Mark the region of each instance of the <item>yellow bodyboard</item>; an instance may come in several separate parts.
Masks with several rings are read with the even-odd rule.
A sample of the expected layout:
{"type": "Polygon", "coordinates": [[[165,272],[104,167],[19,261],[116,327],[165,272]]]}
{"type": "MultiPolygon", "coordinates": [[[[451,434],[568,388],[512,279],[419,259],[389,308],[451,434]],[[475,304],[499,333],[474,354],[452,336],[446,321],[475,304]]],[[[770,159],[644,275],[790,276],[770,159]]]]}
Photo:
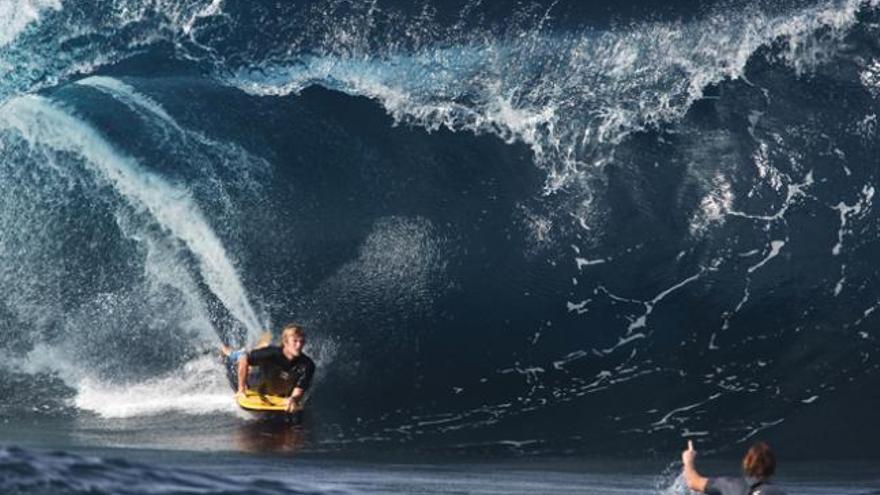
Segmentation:
{"type": "MultiPolygon", "coordinates": [[[[261,394],[253,390],[248,390],[244,396],[237,396],[236,400],[239,406],[245,410],[263,412],[287,412],[287,398],[273,395],[261,394]]],[[[301,406],[297,406],[292,412],[300,411],[301,406]]]]}

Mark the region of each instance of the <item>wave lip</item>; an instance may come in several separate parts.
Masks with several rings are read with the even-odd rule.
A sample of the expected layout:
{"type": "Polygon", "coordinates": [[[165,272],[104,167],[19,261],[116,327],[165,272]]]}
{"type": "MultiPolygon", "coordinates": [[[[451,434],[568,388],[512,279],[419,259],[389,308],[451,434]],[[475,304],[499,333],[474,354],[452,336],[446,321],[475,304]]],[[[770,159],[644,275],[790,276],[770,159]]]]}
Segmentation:
{"type": "MultiPolygon", "coordinates": [[[[827,59],[864,10],[876,8],[878,0],[826,0],[811,6],[770,13],[765,5],[740,9],[722,6],[700,18],[676,22],[639,22],[603,31],[587,27],[559,32],[546,25],[544,17],[501,33],[489,26],[474,26],[470,32],[446,28],[438,19],[411,19],[389,7],[339,13],[334,2],[320,2],[314,7],[323,25],[310,27],[299,37],[286,31],[292,26],[270,24],[266,39],[285,39],[284,47],[271,42],[255,57],[251,44],[241,45],[231,37],[208,37],[212,28],[250,30],[256,21],[219,0],[165,2],[149,7],[124,0],[108,26],[85,24],[78,30],[88,32],[118,31],[135,24],[155,25],[121,46],[91,46],[72,55],[52,49],[55,60],[40,61],[46,40],[34,38],[11,60],[23,57],[26,64],[50,65],[51,74],[35,66],[35,74],[42,74],[26,92],[66,74],[87,72],[144,51],[144,47],[167,40],[179,49],[179,58],[213,65],[216,79],[254,94],[279,95],[294,93],[311,84],[377,99],[397,121],[413,123],[431,130],[441,128],[495,134],[507,141],[521,141],[531,148],[538,164],[548,171],[547,191],[557,191],[596,166],[613,160],[614,148],[631,133],[680,119],[702,95],[706,86],[742,77],[747,63],[761,48],[770,47],[774,58],[802,72],[827,59]],[[376,26],[414,21],[416,34],[374,32],[376,26]]],[[[45,9],[60,8],[59,0],[18,0],[5,29],[0,28],[0,44],[11,41],[45,9]]],[[[61,41],[65,36],[48,35],[49,44],[61,41]]],[[[68,30],[71,25],[40,28],[68,30]]]]}
{"type": "Polygon", "coordinates": [[[817,5],[782,13],[767,13],[756,7],[734,12],[722,10],[706,17],[685,22],[644,22],[613,30],[558,33],[545,31],[541,26],[509,37],[493,34],[478,40],[452,35],[441,43],[403,51],[394,44],[382,49],[365,42],[365,46],[340,49],[330,43],[291,55],[232,69],[232,76],[221,75],[219,79],[254,95],[288,95],[315,84],[354,95],[377,99],[397,122],[413,123],[431,130],[442,128],[494,134],[509,142],[519,141],[531,147],[537,164],[548,171],[547,191],[557,191],[593,167],[613,160],[614,148],[632,133],[681,119],[696,101],[702,99],[706,87],[723,81],[741,79],[750,60],[764,48],[771,48],[771,57],[802,73],[828,59],[858,19],[860,10],[877,8],[876,0],[823,1],[817,5]]]}

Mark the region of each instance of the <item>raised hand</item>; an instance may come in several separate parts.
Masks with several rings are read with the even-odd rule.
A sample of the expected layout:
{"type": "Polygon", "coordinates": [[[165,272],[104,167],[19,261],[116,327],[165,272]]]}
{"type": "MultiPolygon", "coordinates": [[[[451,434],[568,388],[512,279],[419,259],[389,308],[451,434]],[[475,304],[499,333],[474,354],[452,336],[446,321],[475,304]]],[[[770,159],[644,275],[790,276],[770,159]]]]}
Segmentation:
{"type": "Polygon", "coordinates": [[[682,452],[682,456],[681,456],[683,464],[686,466],[692,465],[697,454],[697,452],[694,448],[692,440],[688,440],[688,448],[682,452]]]}

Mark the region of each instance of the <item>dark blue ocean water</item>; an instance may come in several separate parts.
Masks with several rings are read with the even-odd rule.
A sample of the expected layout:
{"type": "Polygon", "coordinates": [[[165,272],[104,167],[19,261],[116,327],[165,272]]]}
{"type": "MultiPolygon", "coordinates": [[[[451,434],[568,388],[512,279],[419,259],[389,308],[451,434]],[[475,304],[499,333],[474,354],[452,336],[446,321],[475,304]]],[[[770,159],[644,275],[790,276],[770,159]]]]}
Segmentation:
{"type": "MultiPolygon", "coordinates": [[[[635,461],[603,461],[556,458],[535,460],[471,460],[467,462],[406,461],[393,463],[359,460],[323,459],[317,461],[295,457],[245,457],[235,454],[202,455],[184,452],[127,450],[113,452],[126,457],[101,457],[88,448],[71,452],[51,452],[8,448],[0,450],[0,489],[9,494],[91,494],[252,494],[454,494],[506,495],[523,494],[627,494],[638,495],[687,493],[673,466],[635,461]]],[[[780,482],[791,492],[803,494],[874,495],[880,493],[874,463],[826,462],[820,463],[789,463],[780,482]]],[[[708,469],[729,470],[731,465],[703,464],[708,469]]]]}
{"type": "MultiPolygon", "coordinates": [[[[689,2],[419,2],[168,0],[0,0],[0,443],[39,449],[3,451],[8,462],[63,467],[80,462],[74,449],[93,448],[100,459],[113,459],[118,449],[239,451],[259,469],[256,453],[360,459],[380,452],[391,460],[551,458],[652,459],[667,467],[688,438],[707,455],[736,458],[753,439],[769,440],[784,460],[876,459],[880,312],[877,113],[880,108],[880,8],[875,1],[689,2]],[[294,429],[258,424],[235,409],[213,350],[222,343],[244,345],[292,320],[305,324],[318,372],[304,424],[294,429]],[[40,449],[61,449],[55,461],[40,449]]],[[[646,485],[640,480],[626,490],[676,490],[672,484],[646,485]]]]}

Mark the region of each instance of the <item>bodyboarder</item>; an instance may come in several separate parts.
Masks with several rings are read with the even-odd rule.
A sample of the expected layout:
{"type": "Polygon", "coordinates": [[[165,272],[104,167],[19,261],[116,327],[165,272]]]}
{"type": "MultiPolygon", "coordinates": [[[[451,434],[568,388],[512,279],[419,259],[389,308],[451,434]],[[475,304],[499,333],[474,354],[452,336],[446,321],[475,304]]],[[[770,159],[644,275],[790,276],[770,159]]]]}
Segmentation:
{"type": "Polygon", "coordinates": [[[301,407],[306,392],[311,384],[315,369],[314,361],[302,352],[305,342],[305,332],[299,324],[291,323],[282,330],[280,346],[268,345],[248,351],[244,349],[233,351],[227,347],[221,348],[221,353],[225,356],[228,369],[236,388],[236,397],[244,396],[249,389],[250,366],[259,367],[260,379],[256,386],[261,394],[269,394],[288,398],[286,406],[288,412],[293,412],[301,407]]]}

